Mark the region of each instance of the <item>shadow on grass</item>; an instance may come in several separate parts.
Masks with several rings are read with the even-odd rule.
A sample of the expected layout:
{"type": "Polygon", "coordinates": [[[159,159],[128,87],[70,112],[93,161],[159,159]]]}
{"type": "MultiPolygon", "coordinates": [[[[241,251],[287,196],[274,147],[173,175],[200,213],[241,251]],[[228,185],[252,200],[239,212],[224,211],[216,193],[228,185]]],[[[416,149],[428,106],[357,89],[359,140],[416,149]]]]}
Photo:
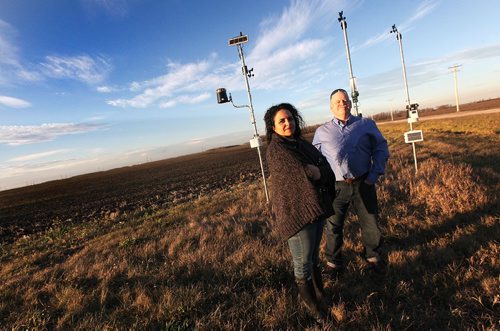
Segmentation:
{"type": "MultiPolygon", "coordinates": [[[[414,229],[407,232],[407,236],[387,242],[385,248],[389,253],[394,250],[408,252],[413,250],[418,252],[405,262],[397,265],[390,265],[385,275],[381,275],[361,269],[347,270],[328,290],[334,302],[345,302],[348,311],[355,311],[358,307],[368,304],[370,309],[364,313],[384,325],[390,325],[396,329],[406,328],[417,329],[467,329],[488,325],[493,326],[495,322],[495,305],[492,300],[482,298],[482,283],[485,277],[495,277],[498,273],[494,266],[485,264],[481,265],[481,271],[468,260],[489,243],[497,241],[500,236],[500,223],[492,221],[490,225],[482,224],[478,221],[485,216],[493,217],[488,211],[498,209],[497,205],[489,204],[470,212],[457,214],[439,224],[426,229],[414,229]],[[473,225],[473,232],[454,236],[454,232],[473,225]],[[447,243],[445,247],[432,247],[432,243],[445,239],[447,243]],[[466,275],[475,271],[475,276],[466,275]],[[393,318],[400,315],[399,321],[393,318]]],[[[351,321],[349,326],[363,329],[367,325],[357,325],[357,321],[351,321]]],[[[357,231],[359,226],[355,225],[350,231],[357,231]]]]}

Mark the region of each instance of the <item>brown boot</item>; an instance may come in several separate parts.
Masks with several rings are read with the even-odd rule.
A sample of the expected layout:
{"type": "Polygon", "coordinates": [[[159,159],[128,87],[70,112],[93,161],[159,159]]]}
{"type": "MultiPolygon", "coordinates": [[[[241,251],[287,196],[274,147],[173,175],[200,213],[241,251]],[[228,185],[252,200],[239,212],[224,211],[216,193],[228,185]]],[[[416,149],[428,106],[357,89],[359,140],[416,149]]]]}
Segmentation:
{"type": "Polygon", "coordinates": [[[330,299],[327,296],[324,290],[324,285],[320,266],[314,266],[313,268],[312,277],[313,285],[315,292],[316,299],[319,304],[319,306],[322,310],[323,311],[328,312],[329,308],[328,308],[332,303],[330,299]]]}
{"type": "Polygon", "coordinates": [[[316,298],[319,303],[323,303],[325,299],[325,297],[324,286],[322,278],[321,270],[320,266],[313,266],[312,279],[316,298]]]}
{"type": "Polygon", "coordinates": [[[318,322],[322,322],[326,320],[326,314],[320,306],[320,304],[316,298],[315,291],[312,279],[307,280],[305,279],[296,278],[296,283],[298,288],[299,294],[310,315],[318,322]]]}

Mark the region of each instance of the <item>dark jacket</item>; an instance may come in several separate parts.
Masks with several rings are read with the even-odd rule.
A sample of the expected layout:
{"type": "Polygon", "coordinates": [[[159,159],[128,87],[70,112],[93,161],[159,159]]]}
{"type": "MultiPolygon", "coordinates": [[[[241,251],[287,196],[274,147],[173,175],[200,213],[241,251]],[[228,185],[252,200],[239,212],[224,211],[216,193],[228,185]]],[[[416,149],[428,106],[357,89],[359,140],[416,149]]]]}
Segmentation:
{"type": "Polygon", "coordinates": [[[266,157],[270,174],[270,181],[271,201],[275,222],[276,229],[280,236],[285,240],[297,233],[307,224],[324,219],[333,214],[331,199],[326,198],[321,192],[323,188],[329,187],[334,190],[335,177],[327,161],[313,145],[302,139],[288,139],[274,133],[266,152],[266,157]],[[308,176],[305,167],[308,163],[319,167],[321,174],[320,180],[314,181],[308,176]]]}

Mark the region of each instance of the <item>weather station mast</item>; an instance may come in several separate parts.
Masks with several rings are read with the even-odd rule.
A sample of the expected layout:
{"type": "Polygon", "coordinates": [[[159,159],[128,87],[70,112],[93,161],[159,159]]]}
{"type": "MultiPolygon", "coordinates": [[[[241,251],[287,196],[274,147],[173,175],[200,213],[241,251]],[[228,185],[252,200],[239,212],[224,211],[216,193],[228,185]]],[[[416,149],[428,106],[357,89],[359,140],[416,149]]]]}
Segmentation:
{"type": "Polygon", "coordinates": [[[404,133],[405,141],[407,143],[412,143],[415,168],[415,173],[417,173],[418,169],[417,159],[416,154],[415,142],[423,141],[423,134],[422,130],[413,130],[412,123],[417,122],[419,117],[418,114],[418,104],[416,103],[412,104],[410,101],[407,79],[404,57],[403,53],[402,40],[402,35],[397,29],[394,24],[390,33],[395,33],[399,44],[400,54],[402,63],[404,86],[405,86],[406,100],[407,120],[410,127],[410,131],[404,133]]]}
{"type": "Polygon", "coordinates": [[[236,108],[248,108],[250,113],[250,120],[254,130],[254,135],[250,142],[250,146],[257,149],[261,170],[266,202],[269,203],[269,197],[262,158],[260,147],[262,147],[262,141],[258,133],[254,113],[251,91],[250,92],[249,78],[254,77],[253,68],[249,70],[245,62],[242,45],[248,42],[248,36],[244,35],[240,32],[239,36],[232,38],[228,40],[228,45],[237,47],[240,60],[241,60],[241,67],[245,82],[249,105],[235,105],[230,94],[228,98],[225,87],[216,89],[217,101],[220,104],[230,102],[236,108]]]}
{"type": "Polygon", "coordinates": [[[345,44],[349,71],[351,93],[352,101],[354,105],[354,109],[357,116],[362,117],[362,114],[358,107],[358,99],[359,93],[357,89],[356,80],[353,74],[349,46],[347,34],[347,23],[343,14],[342,10],[339,14],[338,22],[339,20],[343,32],[345,44]]]}

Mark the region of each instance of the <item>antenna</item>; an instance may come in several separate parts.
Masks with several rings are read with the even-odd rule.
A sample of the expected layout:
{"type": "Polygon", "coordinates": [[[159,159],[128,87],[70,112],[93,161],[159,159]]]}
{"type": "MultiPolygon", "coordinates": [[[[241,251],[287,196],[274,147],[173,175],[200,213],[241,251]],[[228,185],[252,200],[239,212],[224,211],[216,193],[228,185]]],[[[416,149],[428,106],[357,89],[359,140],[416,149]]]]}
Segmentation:
{"type": "Polygon", "coordinates": [[[250,142],[250,146],[253,148],[257,148],[261,170],[264,189],[267,203],[269,203],[269,198],[261,153],[260,148],[262,146],[262,142],[258,133],[255,118],[250,87],[248,79],[254,76],[253,72],[253,68],[248,69],[245,63],[244,55],[242,45],[243,44],[248,42],[248,36],[244,35],[240,32],[239,36],[229,39],[227,44],[230,46],[236,46],[238,49],[239,57],[241,61],[242,71],[245,81],[249,104],[238,106],[233,103],[231,95],[230,94],[228,99],[225,87],[216,90],[217,100],[219,104],[229,102],[236,108],[248,108],[250,113],[250,119],[254,129],[254,135],[250,142]]]}
{"type": "Polygon", "coordinates": [[[362,117],[362,113],[358,110],[358,100],[359,92],[357,91],[356,80],[354,76],[353,76],[351,60],[349,47],[347,35],[347,24],[343,15],[343,11],[340,11],[338,21],[340,22],[343,32],[346,50],[348,65],[349,69],[350,85],[352,100],[354,104],[354,107],[356,115],[362,117]]]}
{"type": "Polygon", "coordinates": [[[457,84],[456,72],[460,70],[457,69],[462,66],[460,65],[455,65],[451,67],[448,67],[448,69],[452,69],[454,78],[455,97],[456,99],[456,111],[459,112],[459,100],[457,84]]]}

